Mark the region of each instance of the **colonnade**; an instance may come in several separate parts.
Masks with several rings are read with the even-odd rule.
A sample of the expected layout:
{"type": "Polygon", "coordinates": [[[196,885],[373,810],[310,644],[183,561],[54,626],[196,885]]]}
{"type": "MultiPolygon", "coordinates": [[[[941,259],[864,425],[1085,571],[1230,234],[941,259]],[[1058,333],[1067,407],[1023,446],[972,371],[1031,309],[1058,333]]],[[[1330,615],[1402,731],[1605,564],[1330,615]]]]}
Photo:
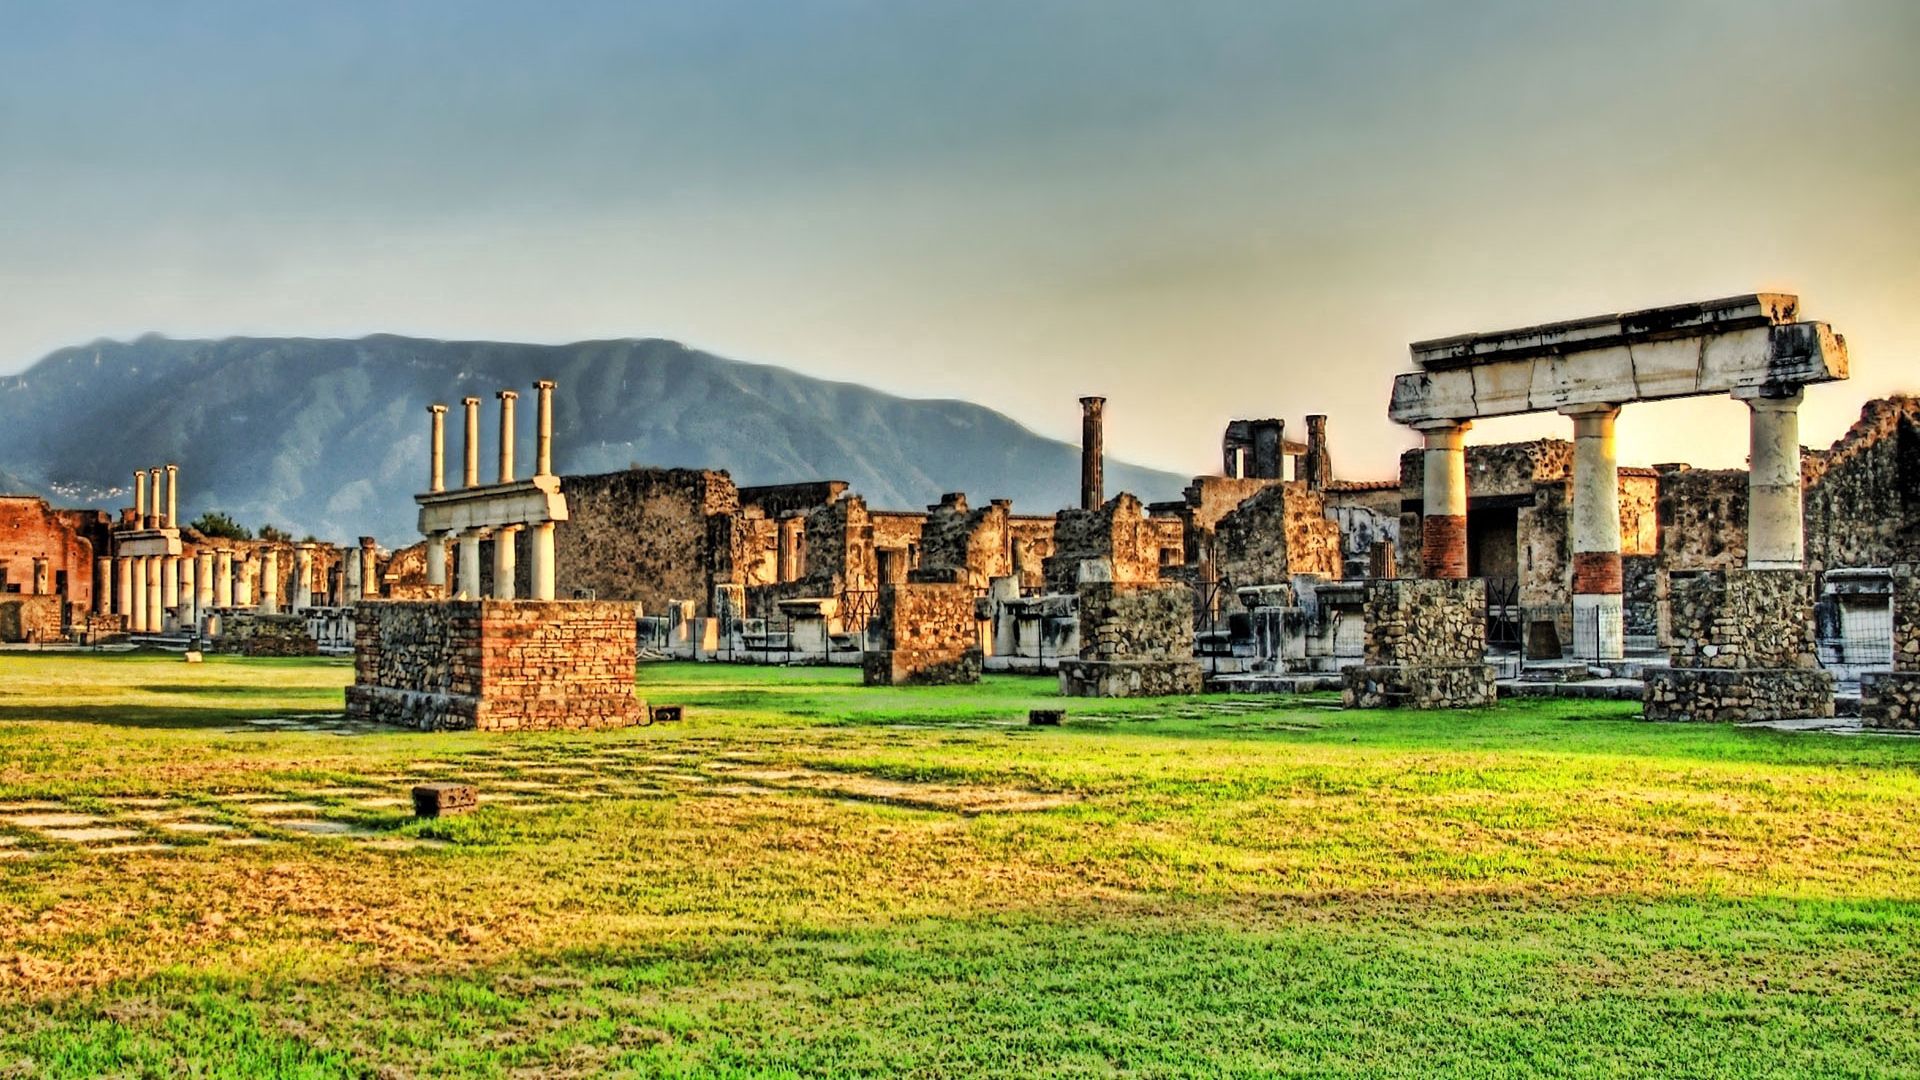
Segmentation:
{"type": "MultiPolygon", "coordinates": [[[[425,560],[428,583],[456,599],[476,599],[482,597],[482,541],[493,541],[491,598],[512,600],[517,596],[518,535],[528,533],[529,579],[527,599],[554,600],[554,522],[550,520],[426,532],[425,560]],[[447,544],[454,543],[454,582],[447,582],[447,544]]],[[[537,393],[535,483],[552,481],[552,381],[542,380],[532,384],[537,393]]],[[[498,468],[495,486],[515,485],[515,404],[519,393],[503,389],[495,394],[500,404],[498,468]]],[[[479,466],[481,398],[468,396],[462,399],[464,417],[462,491],[482,489],[479,466]]],[[[428,495],[446,493],[444,452],[446,404],[428,405],[431,426],[428,495]]]]}

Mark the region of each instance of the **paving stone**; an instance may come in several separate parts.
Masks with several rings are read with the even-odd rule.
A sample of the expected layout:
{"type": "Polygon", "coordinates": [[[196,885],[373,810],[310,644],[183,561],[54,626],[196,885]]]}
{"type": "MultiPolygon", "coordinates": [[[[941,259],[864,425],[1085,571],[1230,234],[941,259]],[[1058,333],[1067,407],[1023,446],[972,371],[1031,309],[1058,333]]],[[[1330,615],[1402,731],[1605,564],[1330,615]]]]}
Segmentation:
{"type": "Polygon", "coordinates": [[[274,823],[283,828],[309,835],[328,836],[372,835],[372,831],[347,822],[322,819],[288,819],[274,823]]]}
{"type": "Polygon", "coordinates": [[[307,814],[323,812],[326,808],[318,804],[302,801],[285,801],[283,802],[268,802],[253,804],[247,808],[253,812],[267,816],[278,816],[290,814],[307,814]]]}
{"type": "Polygon", "coordinates": [[[209,834],[233,831],[231,826],[215,822],[195,821],[175,821],[161,824],[159,828],[171,832],[189,834],[209,834]]]}
{"type": "Polygon", "coordinates": [[[43,834],[54,839],[77,843],[91,843],[103,841],[128,839],[142,835],[139,830],[110,826],[72,828],[50,828],[42,830],[43,834]]]}
{"type": "Polygon", "coordinates": [[[145,843],[115,845],[93,849],[94,854],[110,855],[166,852],[173,852],[183,850],[175,845],[162,842],[149,842],[145,843]]]}
{"type": "Polygon", "coordinates": [[[50,812],[14,815],[4,820],[17,827],[32,829],[69,828],[94,825],[102,823],[104,819],[94,815],[69,812],[50,812]]]}

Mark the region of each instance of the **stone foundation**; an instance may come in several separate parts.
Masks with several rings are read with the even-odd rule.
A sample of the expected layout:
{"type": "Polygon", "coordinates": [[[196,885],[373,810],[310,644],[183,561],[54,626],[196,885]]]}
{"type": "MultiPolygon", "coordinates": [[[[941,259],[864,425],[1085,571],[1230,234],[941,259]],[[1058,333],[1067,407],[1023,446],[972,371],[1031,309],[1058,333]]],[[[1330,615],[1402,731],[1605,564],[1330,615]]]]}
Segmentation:
{"type": "Polygon", "coordinates": [[[1485,662],[1486,593],[1483,579],[1379,579],[1366,581],[1362,613],[1365,637],[1362,664],[1342,669],[1343,703],[1350,708],[1408,707],[1426,709],[1491,707],[1497,700],[1494,669],[1485,662]]]}
{"type": "Polygon", "coordinates": [[[1814,575],[1808,571],[1732,569],[1669,574],[1666,591],[1672,668],[1648,670],[1643,705],[1648,719],[1737,722],[1834,716],[1834,678],[1817,665],[1814,624],[1814,575]]]}
{"type": "Polygon", "coordinates": [[[1343,702],[1349,708],[1391,708],[1442,709],[1492,706],[1497,697],[1494,668],[1485,664],[1458,665],[1378,666],[1350,666],[1342,670],[1343,702]]]}
{"type": "Polygon", "coordinates": [[[1059,669],[1061,694],[1076,697],[1128,697],[1201,693],[1203,681],[1201,668],[1193,659],[1193,592],[1180,584],[1084,580],[1078,584],[1077,599],[1081,647],[1078,659],[1062,659],[1059,669]]]}
{"type": "Polygon", "coordinates": [[[1861,679],[1861,716],[1864,724],[1872,727],[1896,729],[1920,729],[1920,671],[1867,672],[1861,679]]]}
{"type": "Polygon", "coordinates": [[[912,582],[889,585],[881,589],[874,623],[883,648],[868,652],[863,661],[863,680],[866,685],[948,685],[978,682],[983,664],[974,589],[963,583],[912,582]]]}
{"type": "Polygon", "coordinates": [[[1084,660],[1061,660],[1059,668],[1061,692],[1064,696],[1116,698],[1199,694],[1203,689],[1203,673],[1199,664],[1191,660],[1122,660],[1106,661],[1084,660]]]}
{"type": "Polygon", "coordinates": [[[355,684],[347,689],[347,714],[353,719],[435,730],[472,729],[491,731],[569,730],[631,726],[641,722],[646,706],[635,697],[637,638],[631,605],[613,602],[476,600],[361,603],[356,609],[355,684]]]}
{"type": "Polygon", "coordinates": [[[213,645],[216,652],[254,657],[317,656],[321,651],[309,630],[304,615],[268,615],[247,611],[234,611],[221,618],[221,632],[213,645]]]}
{"type": "Polygon", "coordinates": [[[1647,719],[1673,721],[1732,722],[1831,717],[1835,715],[1834,682],[1830,673],[1816,669],[1714,668],[1649,668],[1646,673],[1643,706],[1647,719]]]}

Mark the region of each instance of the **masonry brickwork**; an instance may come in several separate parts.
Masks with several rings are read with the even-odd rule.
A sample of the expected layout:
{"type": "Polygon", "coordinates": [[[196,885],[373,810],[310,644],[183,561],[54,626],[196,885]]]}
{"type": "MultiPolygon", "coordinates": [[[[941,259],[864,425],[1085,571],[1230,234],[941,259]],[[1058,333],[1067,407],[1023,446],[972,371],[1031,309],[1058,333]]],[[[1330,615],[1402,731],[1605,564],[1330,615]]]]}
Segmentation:
{"type": "Polygon", "coordinates": [[[1892,671],[1865,673],[1861,685],[1861,713],[1864,724],[1876,727],[1906,729],[1920,728],[1920,564],[1905,562],[1892,566],[1892,671]]]}
{"type": "Polygon", "coordinates": [[[1080,582],[1077,590],[1080,627],[1079,659],[1061,661],[1059,674],[1062,694],[1079,697],[1133,697],[1199,693],[1203,674],[1193,658],[1193,592],[1180,584],[1091,580],[1080,582]]]}
{"type": "Polygon", "coordinates": [[[366,602],[356,608],[355,684],[347,689],[347,714],[355,719],[433,730],[472,729],[487,731],[572,730],[631,726],[639,721],[646,709],[635,693],[636,635],[631,605],[609,602],[555,601],[492,601],[366,602]]]}
{"type": "Polygon", "coordinates": [[[214,644],[214,652],[253,657],[319,656],[320,650],[303,616],[265,614],[249,611],[232,611],[221,619],[221,632],[214,644]]]}
{"type": "Polygon", "coordinates": [[[1815,575],[1807,570],[1735,570],[1673,573],[1669,579],[1667,607],[1672,667],[1648,671],[1643,701],[1647,718],[1661,720],[1734,721],[1829,717],[1834,714],[1833,677],[1818,667],[1813,616],[1815,575]]]}
{"type": "Polygon", "coordinates": [[[863,661],[863,679],[867,685],[942,685],[978,683],[983,663],[974,589],[962,582],[912,582],[885,586],[880,591],[874,626],[881,648],[868,650],[863,661]]]}

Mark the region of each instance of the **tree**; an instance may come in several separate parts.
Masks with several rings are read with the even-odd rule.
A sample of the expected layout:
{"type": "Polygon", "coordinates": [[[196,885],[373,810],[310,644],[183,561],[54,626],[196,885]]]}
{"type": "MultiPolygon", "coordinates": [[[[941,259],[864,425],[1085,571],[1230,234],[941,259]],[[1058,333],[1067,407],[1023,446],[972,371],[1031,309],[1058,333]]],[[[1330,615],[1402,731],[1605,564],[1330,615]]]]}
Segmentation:
{"type": "Polygon", "coordinates": [[[263,541],[278,543],[292,543],[292,538],[291,534],[270,524],[262,524],[258,531],[258,538],[263,541]]]}
{"type": "Polygon", "coordinates": [[[240,540],[250,540],[253,536],[252,532],[224,513],[207,510],[188,526],[207,537],[240,540]]]}

